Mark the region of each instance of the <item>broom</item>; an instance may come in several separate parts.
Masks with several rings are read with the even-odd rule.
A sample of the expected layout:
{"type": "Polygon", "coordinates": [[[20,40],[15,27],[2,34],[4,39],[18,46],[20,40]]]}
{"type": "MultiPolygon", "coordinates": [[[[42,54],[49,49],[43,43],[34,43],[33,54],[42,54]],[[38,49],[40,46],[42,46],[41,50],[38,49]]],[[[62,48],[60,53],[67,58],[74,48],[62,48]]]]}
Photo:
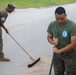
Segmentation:
{"type": "Polygon", "coordinates": [[[52,71],[52,67],[54,59],[54,52],[53,55],[52,60],[50,68],[49,75],[51,75],[52,71]]]}
{"type": "Polygon", "coordinates": [[[30,58],[30,59],[34,62],[28,65],[29,68],[33,66],[38,62],[40,61],[40,57],[37,59],[36,60],[33,58],[32,57],[20,44],[15,40],[11,34],[9,34],[10,36],[18,45],[30,58]]]}

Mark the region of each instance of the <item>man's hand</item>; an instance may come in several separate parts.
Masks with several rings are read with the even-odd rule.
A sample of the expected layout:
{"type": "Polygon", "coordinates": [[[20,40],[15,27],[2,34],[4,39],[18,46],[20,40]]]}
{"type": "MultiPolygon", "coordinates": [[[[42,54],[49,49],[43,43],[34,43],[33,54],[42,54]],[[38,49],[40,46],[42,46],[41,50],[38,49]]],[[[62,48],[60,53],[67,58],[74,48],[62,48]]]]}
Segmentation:
{"type": "Polygon", "coordinates": [[[9,32],[6,28],[5,30],[8,35],[9,33],[9,32]]]}
{"type": "Polygon", "coordinates": [[[58,50],[55,46],[53,49],[54,54],[55,53],[60,54],[60,50],[58,50]]]}
{"type": "Polygon", "coordinates": [[[58,38],[54,38],[53,41],[54,39],[54,44],[57,45],[59,41],[58,38]]]}

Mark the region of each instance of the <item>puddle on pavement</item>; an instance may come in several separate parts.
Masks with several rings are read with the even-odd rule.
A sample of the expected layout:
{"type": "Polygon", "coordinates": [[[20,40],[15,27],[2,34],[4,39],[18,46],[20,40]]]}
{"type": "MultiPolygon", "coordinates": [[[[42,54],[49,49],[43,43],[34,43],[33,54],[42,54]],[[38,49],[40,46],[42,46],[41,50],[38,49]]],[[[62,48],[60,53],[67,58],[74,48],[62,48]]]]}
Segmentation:
{"type": "MultiPolygon", "coordinates": [[[[32,67],[31,68],[27,68],[27,71],[24,73],[20,75],[48,75],[49,73],[50,65],[51,61],[50,58],[46,57],[42,57],[44,58],[41,58],[39,62],[32,67]]],[[[25,64],[23,64],[22,67],[28,66],[25,64]]],[[[28,62],[26,63],[28,64],[28,62]]]]}

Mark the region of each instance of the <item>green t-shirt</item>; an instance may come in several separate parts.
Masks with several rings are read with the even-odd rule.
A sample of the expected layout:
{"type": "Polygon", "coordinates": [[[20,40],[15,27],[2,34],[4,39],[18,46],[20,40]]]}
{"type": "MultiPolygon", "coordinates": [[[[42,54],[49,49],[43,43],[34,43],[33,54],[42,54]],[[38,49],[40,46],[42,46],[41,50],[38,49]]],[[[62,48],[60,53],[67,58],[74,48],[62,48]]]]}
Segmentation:
{"type": "Polygon", "coordinates": [[[67,19],[67,21],[65,25],[61,26],[55,21],[51,22],[48,28],[47,32],[51,34],[53,37],[54,38],[58,38],[59,40],[59,42],[57,46],[55,46],[59,49],[60,49],[66,46],[71,43],[71,38],[72,36],[76,36],[76,24],[73,22],[67,19]]]}

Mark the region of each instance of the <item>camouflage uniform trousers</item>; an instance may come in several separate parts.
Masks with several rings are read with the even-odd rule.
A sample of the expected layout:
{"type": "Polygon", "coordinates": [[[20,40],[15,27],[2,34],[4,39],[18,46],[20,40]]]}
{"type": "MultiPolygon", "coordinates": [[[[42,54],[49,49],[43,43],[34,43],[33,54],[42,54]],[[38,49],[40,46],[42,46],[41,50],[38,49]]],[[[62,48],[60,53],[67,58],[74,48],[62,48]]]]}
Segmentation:
{"type": "Polygon", "coordinates": [[[3,43],[2,34],[2,30],[0,26],[0,56],[4,56],[3,51],[3,43]]]}
{"type": "Polygon", "coordinates": [[[66,75],[76,75],[76,50],[74,50],[72,51],[67,53],[59,54],[54,54],[54,62],[53,66],[54,64],[54,69],[55,75],[65,75],[64,72],[66,72],[66,75]]]}

